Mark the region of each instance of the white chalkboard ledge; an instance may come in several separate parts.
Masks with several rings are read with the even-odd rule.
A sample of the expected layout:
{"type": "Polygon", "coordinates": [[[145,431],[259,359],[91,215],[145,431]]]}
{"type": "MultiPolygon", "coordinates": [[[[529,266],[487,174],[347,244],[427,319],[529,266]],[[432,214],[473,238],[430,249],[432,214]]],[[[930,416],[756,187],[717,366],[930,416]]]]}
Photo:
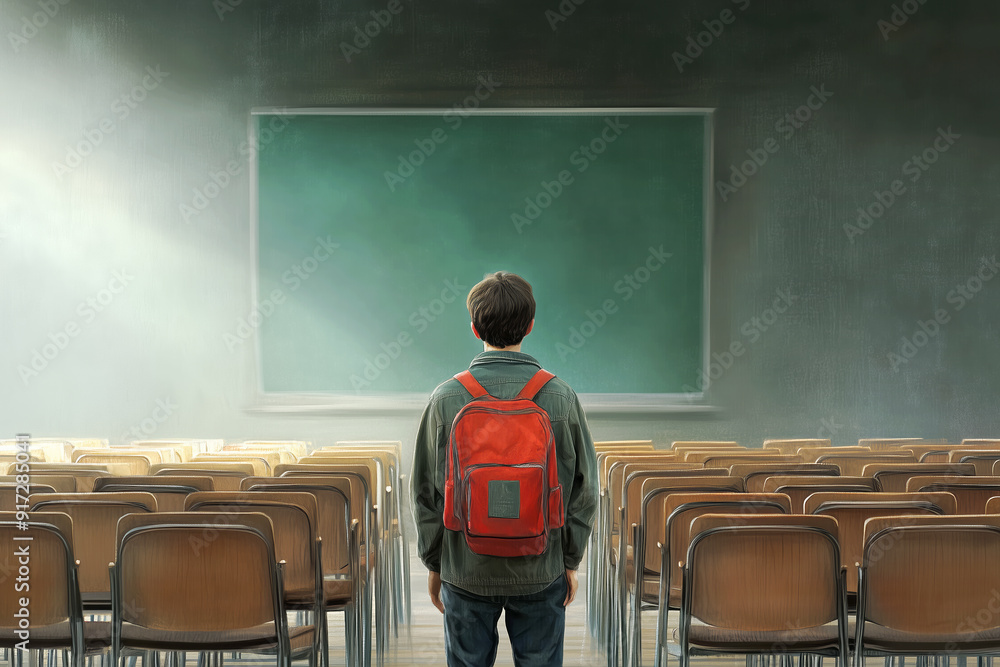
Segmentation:
{"type": "MultiPolygon", "coordinates": [[[[422,393],[391,393],[372,395],[313,393],[263,393],[256,396],[245,411],[254,414],[306,414],[419,413],[426,405],[429,395],[422,393]]],[[[722,407],[706,404],[702,394],[579,394],[581,402],[587,414],[697,414],[716,416],[722,411],[722,407]]]]}

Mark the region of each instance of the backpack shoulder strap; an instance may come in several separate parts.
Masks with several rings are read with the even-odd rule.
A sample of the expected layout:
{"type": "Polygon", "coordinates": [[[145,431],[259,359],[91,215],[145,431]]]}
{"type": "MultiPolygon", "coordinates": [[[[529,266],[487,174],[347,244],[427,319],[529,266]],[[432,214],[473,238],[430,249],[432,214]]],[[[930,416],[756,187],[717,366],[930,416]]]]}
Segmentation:
{"type": "Polygon", "coordinates": [[[474,377],[468,369],[455,375],[454,378],[459,381],[468,392],[472,395],[473,399],[485,396],[489,396],[488,392],[482,386],[474,377]]]}
{"type": "Polygon", "coordinates": [[[549,381],[555,377],[555,375],[541,368],[528,382],[515,398],[533,400],[538,391],[549,381]]]}

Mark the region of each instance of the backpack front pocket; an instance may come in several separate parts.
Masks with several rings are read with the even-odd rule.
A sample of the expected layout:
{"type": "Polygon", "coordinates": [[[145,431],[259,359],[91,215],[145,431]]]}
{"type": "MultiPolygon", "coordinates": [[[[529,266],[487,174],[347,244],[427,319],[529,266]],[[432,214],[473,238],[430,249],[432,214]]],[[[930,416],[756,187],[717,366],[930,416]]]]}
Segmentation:
{"type": "Polygon", "coordinates": [[[538,537],[546,532],[546,492],[543,466],[535,464],[517,465],[483,465],[470,468],[467,473],[466,485],[466,518],[468,534],[485,537],[516,538],[538,537]]]}

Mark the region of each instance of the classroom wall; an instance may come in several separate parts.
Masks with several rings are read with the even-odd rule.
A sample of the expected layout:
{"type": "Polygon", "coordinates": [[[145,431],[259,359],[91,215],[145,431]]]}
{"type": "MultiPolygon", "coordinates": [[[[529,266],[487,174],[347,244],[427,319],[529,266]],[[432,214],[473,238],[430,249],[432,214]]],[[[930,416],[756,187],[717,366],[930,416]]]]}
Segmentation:
{"type": "MultiPolygon", "coordinates": [[[[711,350],[717,355],[706,392],[718,415],[591,415],[597,438],[732,438],[753,446],[766,437],[831,437],[838,444],[869,436],[982,437],[1000,435],[997,267],[1000,148],[996,120],[999,5],[972,1],[686,0],[666,3],[590,0],[421,2],[380,0],[330,2],[58,0],[9,0],[0,5],[0,284],[1,369],[0,434],[101,435],[116,441],[137,437],[305,438],[324,444],[343,438],[413,439],[416,415],[279,415],[248,412],[253,360],[247,344],[229,340],[252,309],[247,114],[252,106],[387,105],[453,107],[480,92],[482,106],[691,106],[716,108],[711,350]]],[[[541,360],[558,374],[558,360],[541,360]]]]}

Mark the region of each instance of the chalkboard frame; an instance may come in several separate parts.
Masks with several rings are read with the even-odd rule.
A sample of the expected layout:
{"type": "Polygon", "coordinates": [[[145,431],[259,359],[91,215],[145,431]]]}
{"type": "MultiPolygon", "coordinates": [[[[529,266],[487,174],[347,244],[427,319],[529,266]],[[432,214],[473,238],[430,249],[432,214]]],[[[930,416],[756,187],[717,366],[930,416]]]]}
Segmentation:
{"type": "MultiPolygon", "coordinates": [[[[248,362],[251,394],[247,410],[252,413],[317,414],[411,413],[421,411],[426,405],[429,393],[391,392],[366,395],[335,392],[268,392],[264,390],[262,348],[258,328],[251,325],[250,344],[245,348],[252,357],[248,362]]],[[[702,193],[703,201],[703,271],[701,369],[703,377],[707,376],[710,359],[711,244],[714,218],[714,198],[712,194],[712,176],[714,172],[714,109],[702,107],[576,107],[572,108],[552,107],[542,108],[511,107],[463,110],[462,115],[694,115],[703,116],[705,123],[702,193]]],[[[253,107],[248,118],[248,146],[250,170],[250,202],[251,304],[259,303],[259,252],[258,152],[267,142],[257,135],[254,116],[345,115],[416,115],[441,116],[454,110],[446,108],[369,107],[253,107]]],[[[706,404],[703,390],[682,393],[579,393],[581,404],[588,413],[717,413],[719,408],[706,404]]]]}

